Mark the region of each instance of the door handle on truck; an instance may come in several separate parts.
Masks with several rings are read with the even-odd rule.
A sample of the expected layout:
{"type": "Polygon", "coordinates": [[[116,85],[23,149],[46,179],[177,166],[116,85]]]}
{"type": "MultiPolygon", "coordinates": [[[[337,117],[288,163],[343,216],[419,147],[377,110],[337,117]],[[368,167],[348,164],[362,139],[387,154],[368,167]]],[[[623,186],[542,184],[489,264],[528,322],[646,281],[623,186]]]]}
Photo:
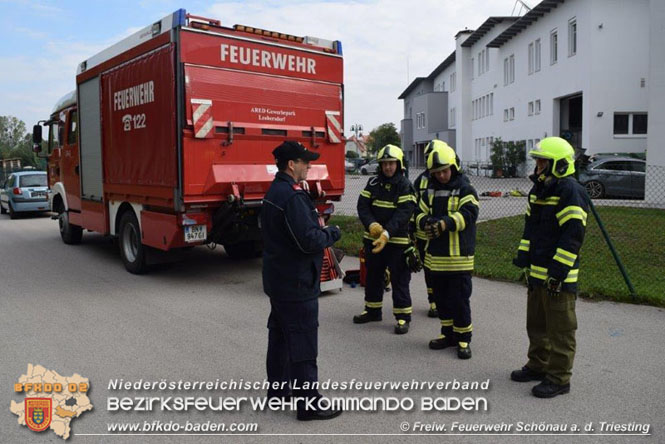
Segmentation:
{"type": "Polygon", "coordinates": [[[233,137],[234,131],[233,124],[230,120],[228,123],[228,133],[227,140],[222,141],[222,146],[230,146],[233,142],[233,137]]]}
{"type": "Polygon", "coordinates": [[[316,134],[315,127],[313,126],[311,126],[311,143],[313,148],[317,148],[319,146],[316,142],[316,134]]]}

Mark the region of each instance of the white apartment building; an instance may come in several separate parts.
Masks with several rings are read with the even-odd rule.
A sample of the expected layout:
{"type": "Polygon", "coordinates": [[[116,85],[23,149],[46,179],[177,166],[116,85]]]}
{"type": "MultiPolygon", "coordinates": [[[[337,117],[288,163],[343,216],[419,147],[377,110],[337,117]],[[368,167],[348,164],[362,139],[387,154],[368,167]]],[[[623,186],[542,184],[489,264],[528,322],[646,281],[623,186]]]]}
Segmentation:
{"type": "Polygon", "coordinates": [[[665,28],[665,0],[543,0],[523,17],[489,17],[478,29],[461,31],[455,36],[456,48],[429,76],[415,79],[399,97],[404,100],[404,118],[402,122],[403,145],[411,164],[422,165],[422,147],[437,134],[457,150],[463,162],[489,162],[491,140],[499,137],[505,141],[525,141],[527,149],[546,136],[559,136],[568,139],[574,147],[587,149],[587,154],[603,152],[644,152],[649,144],[648,165],[665,165],[665,149],[662,142],[665,130],[665,28]],[[436,108],[444,103],[447,108],[442,112],[436,108]]]}

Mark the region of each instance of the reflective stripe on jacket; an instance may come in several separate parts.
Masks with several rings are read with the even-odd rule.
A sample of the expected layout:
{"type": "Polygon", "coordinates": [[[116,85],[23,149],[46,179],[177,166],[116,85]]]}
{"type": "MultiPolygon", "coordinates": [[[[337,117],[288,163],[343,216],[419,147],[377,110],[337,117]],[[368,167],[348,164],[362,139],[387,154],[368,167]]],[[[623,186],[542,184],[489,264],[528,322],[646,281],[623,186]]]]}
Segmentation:
{"type": "Polygon", "coordinates": [[[371,224],[377,222],[382,225],[384,229],[388,231],[390,237],[388,242],[392,244],[407,246],[409,242],[408,233],[408,224],[416,205],[416,200],[413,188],[410,182],[401,172],[397,172],[393,177],[387,178],[381,174],[374,176],[369,179],[365,188],[360,194],[357,205],[358,215],[365,229],[364,238],[367,242],[372,241],[368,231],[371,224]]]}
{"type": "Polygon", "coordinates": [[[447,273],[470,272],[474,267],[474,261],[476,230],[476,222],[479,210],[478,195],[464,174],[459,174],[446,184],[442,184],[432,177],[429,185],[419,201],[416,211],[416,224],[422,231],[429,220],[444,220],[447,230],[438,238],[428,241],[424,261],[424,266],[433,273],[447,273]]]}
{"type": "Polygon", "coordinates": [[[576,292],[579,269],[579,253],[583,242],[587,220],[588,198],[584,188],[572,177],[557,179],[550,177],[544,180],[532,177],[534,185],[528,196],[524,232],[518,248],[518,264],[530,270],[530,277],[543,281],[550,277],[563,282],[562,291],[576,292]]]}

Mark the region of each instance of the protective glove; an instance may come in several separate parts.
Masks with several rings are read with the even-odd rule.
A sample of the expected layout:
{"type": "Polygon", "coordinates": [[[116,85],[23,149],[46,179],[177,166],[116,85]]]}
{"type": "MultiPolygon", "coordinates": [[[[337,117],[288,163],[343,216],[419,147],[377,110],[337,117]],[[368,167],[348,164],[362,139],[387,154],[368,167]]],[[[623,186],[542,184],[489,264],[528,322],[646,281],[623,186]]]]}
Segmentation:
{"type": "Polygon", "coordinates": [[[372,238],[376,239],[383,233],[384,229],[378,222],[374,222],[369,225],[369,233],[372,238]]]}
{"type": "Polygon", "coordinates": [[[557,296],[560,294],[562,286],[562,282],[561,281],[551,277],[549,277],[545,280],[544,284],[547,290],[548,296],[552,297],[557,296]]]}
{"type": "Polygon", "coordinates": [[[388,242],[389,237],[388,232],[384,230],[380,235],[378,239],[374,240],[372,244],[375,248],[372,249],[372,253],[377,254],[381,252],[385,247],[388,242]]]}
{"type": "Polygon", "coordinates": [[[441,236],[445,231],[446,225],[444,220],[433,220],[432,222],[428,221],[425,226],[425,232],[428,239],[431,240],[435,239],[441,236]]]}
{"type": "Polygon", "coordinates": [[[417,249],[412,245],[404,251],[405,259],[407,266],[412,273],[417,273],[422,270],[423,266],[417,249]]]}
{"type": "Polygon", "coordinates": [[[530,264],[529,263],[529,259],[527,254],[520,254],[524,252],[518,252],[518,256],[512,259],[512,264],[517,267],[520,268],[528,268],[530,264]]]}

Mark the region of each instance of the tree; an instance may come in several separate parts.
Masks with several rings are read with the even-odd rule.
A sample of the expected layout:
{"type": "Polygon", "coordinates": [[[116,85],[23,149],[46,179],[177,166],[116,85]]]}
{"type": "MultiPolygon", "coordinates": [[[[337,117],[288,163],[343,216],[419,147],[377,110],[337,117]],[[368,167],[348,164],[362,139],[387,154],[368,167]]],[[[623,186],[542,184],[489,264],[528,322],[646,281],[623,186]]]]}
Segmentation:
{"type": "Polygon", "coordinates": [[[32,134],[26,132],[26,126],[24,122],[13,116],[0,116],[0,158],[20,158],[23,166],[38,166],[39,162],[32,149],[32,134]]]}
{"type": "Polygon", "coordinates": [[[499,137],[492,142],[490,160],[492,163],[494,177],[516,177],[517,173],[517,167],[526,160],[525,141],[515,142],[503,142],[499,137]]]}
{"type": "Polygon", "coordinates": [[[369,153],[375,154],[383,147],[388,144],[392,144],[400,146],[400,137],[394,124],[392,123],[384,123],[371,131],[368,137],[366,144],[369,153]]]}

